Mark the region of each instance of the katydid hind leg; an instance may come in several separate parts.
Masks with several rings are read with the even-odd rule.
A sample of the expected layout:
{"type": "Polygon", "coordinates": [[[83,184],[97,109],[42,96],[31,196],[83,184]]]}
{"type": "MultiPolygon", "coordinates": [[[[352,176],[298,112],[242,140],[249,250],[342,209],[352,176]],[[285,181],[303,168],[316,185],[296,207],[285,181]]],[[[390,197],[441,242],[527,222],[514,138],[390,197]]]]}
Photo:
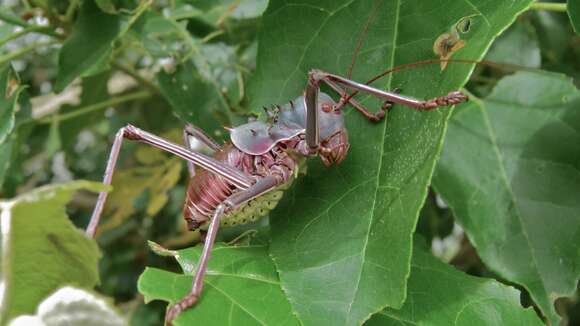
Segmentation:
{"type": "MultiPolygon", "coordinates": [[[[242,189],[247,189],[254,183],[254,179],[250,176],[235,168],[227,165],[208,156],[194,152],[179,145],[170,142],[162,138],[149,133],[131,125],[127,125],[119,130],[116,135],[107,163],[103,179],[104,185],[111,185],[113,175],[122,143],[125,138],[146,143],[162,150],[178,156],[211,172],[218,174],[242,189]]],[[[89,223],[85,231],[88,237],[94,237],[109,192],[100,192],[89,223]]]]}
{"type": "Polygon", "coordinates": [[[195,305],[200,297],[203,289],[204,279],[207,269],[211,253],[214,246],[221,219],[226,212],[252,199],[260,196],[275,188],[281,182],[275,176],[268,176],[260,179],[253,185],[249,188],[235,193],[229,197],[222,203],[218,205],[214,213],[208,228],[201,255],[197,267],[190,292],[184,297],[173,305],[167,312],[165,321],[167,325],[172,325],[173,320],[181,313],[185,310],[195,305]]]}

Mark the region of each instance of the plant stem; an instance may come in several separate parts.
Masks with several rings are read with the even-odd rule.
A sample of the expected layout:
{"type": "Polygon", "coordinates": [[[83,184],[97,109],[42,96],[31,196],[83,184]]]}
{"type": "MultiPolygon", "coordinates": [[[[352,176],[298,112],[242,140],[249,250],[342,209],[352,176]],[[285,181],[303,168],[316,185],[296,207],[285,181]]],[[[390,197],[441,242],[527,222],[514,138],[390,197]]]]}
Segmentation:
{"type": "Polygon", "coordinates": [[[3,21],[13,25],[24,27],[26,29],[36,29],[32,31],[43,34],[57,38],[61,40],[65,37],[60,34],[55,32],[51,27],[46,26],[42,26],[32,25],[27,23],[23,21],[19,18],[6,13],[0,10],[0,21],[3,21]]]}
{"type": "Polygon", "coordinates": [[[47,46],[58,43],[59,42],[53,41],[49,41],[51,42],[37,43],[33,43],[21,48],[16,51],[7,54],[2,56],[0,56],[0,65],[1,65],[27,53],[39,48],[47,46]]]}
{"type": "Polygon", "coordinates": [[[540,2],[536,2],[531,4],[530,9],[535,10],[543,10],[559,12],[566,12],[567,8],[567,4],[565,3],[554,3],[540,2]]]}
{"type": "MultiPolygon", "coordinates": [[[[50,124],[56,119],[61,122],[67,120],[86,114],[94,112],[100,110],[105,109],[111,106],[120,104],[125,102],[147,98],[151,96],[151,93],[147,91],[139,91],[120,96],[110,98],[110,99],[105,101],[81,107],[71,112],[57,116],[53,117],[50,116],[39,120],[38,121],[39,124],[50,124]]],[[[29,122],[35,122],[33,120],[29,122]]]]}
{"type": "Polygon", "coordinates": [[[65,14],[64,21],[67,22],[71,22],[74,14],[77,8],[80,4],[80,1],[78,0],[71,0],[65,14]]]}
{"type": "Polygon", "coordinates": [[[35,26],[33,26],[29,28],[25,28],[15,33],[13,33],[2,39],[0,39],[0,46],[1,46],[7,43],[12,40],[16,39],[31,32],[33,32],[39,28],[35,26]]]}
{"type": "Polygon", "coordinates": [[[124,27],[119,33],[117,37],[117,39],[121,39],[129,30],[133,25],[146,11],[152,5],[153,1],[151,0],[144,0],[146,1],[142,1],[136,9],[135,12],[124,27]]]}

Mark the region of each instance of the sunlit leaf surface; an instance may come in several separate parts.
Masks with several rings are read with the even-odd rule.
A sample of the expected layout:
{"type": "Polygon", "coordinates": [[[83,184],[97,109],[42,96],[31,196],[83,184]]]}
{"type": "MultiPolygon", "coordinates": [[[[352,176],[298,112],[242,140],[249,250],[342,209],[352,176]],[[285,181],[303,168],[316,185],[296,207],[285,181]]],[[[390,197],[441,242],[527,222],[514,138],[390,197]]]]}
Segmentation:
{"type": "Polygon", "coordinates": [[[444,149],[434,182],[436,188],[452,208],[486,265],[505,279],[524,286],[553,325],[558,325],[559,318],[552,303],[559,297],[570,295],[575,291],[580,274],[580,202],[578,198],[580,189],[580,93],[568,79],[561,75],[545,73],[521,73],[502,79],[489,97],[460,107],[451,121],[444,149]]]}
{"type": "MultiPolygon", "coordinates": [[[[446,108],[430,112],[416,112],[403,107],[395,107],[381,124],[370,123],[355,112],[348,110],[346,119],[351,145],[349,156],[341,166],[325,169],[317,162],[310,162],[308,176],[298,181],[272,215],[272,239],[271,252],[281,277],[282,286],[298,316],[305,325],[358,325],[385,306],[400,308],[405,300],[412,248],[412,235],[441,145],[449,112],[446,108]]],[[[308,70],[315,67],[337,74],[346,75],[368,20],[369,25],[353,70],[353,78],[363,82],[392,66],[433,58],[433,42],[467,16],[471,21],[470,31],[461,36],[466,45],[453,55],[468,58],[480,58],[491,42],[531,1],[488,1],[484,3],[449,1],[370,1],[271,2],[264,16],[255,77],[249,87],[249,98],[254,108],[275,103],[283,103],[303,93],[308,70]]],[[[425,98],[443,95],[462,86],[466,82],[471,66],[450,64],[442,74],[438,64],[403,71],[377,82],[375,86],[384,89],[402,88],[404,94],[425,98]]],[[[369,108],[379,109],[381,102],[365,100],[369,108]]]]}

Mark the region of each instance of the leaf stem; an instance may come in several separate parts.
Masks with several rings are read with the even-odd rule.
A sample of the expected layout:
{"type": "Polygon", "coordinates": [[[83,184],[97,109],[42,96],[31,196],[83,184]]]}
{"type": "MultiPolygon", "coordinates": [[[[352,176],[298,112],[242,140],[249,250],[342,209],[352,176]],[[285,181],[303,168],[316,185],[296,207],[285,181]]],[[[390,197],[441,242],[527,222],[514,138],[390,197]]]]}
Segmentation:
{"type": "Polygon", "coordinates": [[[67,22],[71,22],[75,12],[77,8],[80,4],[80,1],[78,0],[71,0],[65,14],[64,21],[67,22]]]}
{"type": "Polygon", "coordinates": [[[61,40],[65,38],[63,35],[55,32],[53,28],[46,26],[42,26],[29,24],[19,18],[9,14],[0,10],[0,21],[3,21],[12,25],[20,26],[26,29],[35,29],[34,32],[35,32],[50,36],[57,38],[61,40]]]}
{"type": "MultiPolygon", "coordinates": [[[[131,93],[125,95],[113,97],[105,101],[81,107],[71,112],[60,115],[53,117],[50,116],[39,120],[38,121],[39,124],[48,124],[52,123],[55,119],[61,122],[67,120],[86,114],[94,112],[100,110],[105,109],[111,106],[120,104],[125,102],[147,98],[151,96],[151,93],[147,91],[139,91],[131,93]]],[[[34,122],[34,120],[29,120],[28,122],[34,122]]]]}
{"type": "Polygon", "coordinates": [[[540,2],[536,2],[531,4],[530,9],[533,10],[543,10],[559,12],[566,12],[567,10],[567,4],[565,3],[556,3],[540,2]]]}
{"type": "Polygon", "coordinates": [[[32,32],[34,32],[45,28],[41,26],[30,26],[28,27],[23,29],[19,31],[9,35],[6,37],[2,39],[0,39],[0,46],[1,46],[13,40],[32,32]]]}
{"type": "Polygon", "coordinates": [[[39,48],[47,46],[58,43],[59,42],[53,41],[48,41],[50,42],[38,43],[33,43],[21,48],[16,51],[0,56],[0,65],[1,65],[27,53],[39,48]]]}

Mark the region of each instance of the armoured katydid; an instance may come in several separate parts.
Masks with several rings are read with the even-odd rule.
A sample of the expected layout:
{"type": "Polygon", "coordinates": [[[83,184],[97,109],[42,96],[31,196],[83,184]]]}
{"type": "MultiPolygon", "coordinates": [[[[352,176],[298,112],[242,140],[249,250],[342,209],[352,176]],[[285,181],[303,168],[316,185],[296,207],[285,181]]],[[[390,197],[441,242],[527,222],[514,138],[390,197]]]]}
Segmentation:
{"type": "MultiPolygon", "coordinates": [[[[318,155],[326,166],[340,163],[346,158],[349,146],[348,137],[342,111],[346,104],[350,104],[370,121],[379,122],[394,102],[419,110],[430,110],[440,106],[452,105],[466,101],[467,97],[459,91],[451,92],[447,95],[424,101],[393,92],[385,91],[333,74],[314,69],[309,72],[307,84],[303,95],[272,111],[269,122],[253,121],[230,129],[230,142],[219,145],[197,127],[189,125],[185,128],[184,137],[187,145],[191,136],[214,150],[214,155],[210,156],[195,152],[188,146],[178,145],[131,125],[126,126],[117,131],[106,168],[103,183],[110,185],[123,139],[139,141],[181,157],[187,161],[191,177],[184,205],[184,217],[190,230],[207,230],[204,246],[190,293],[170,308],[166,316],[166,321],[169,325],[179,313],[195,304],[202,292],[204,275],[220,225],[244,224],[266,215],[279,201],[285,188],[289,187],[298,174],[301,160],[318,155]],[[386,101],[384,106],[376,113],[372,113],[352,97],[348,90],[367,93],[386,101]],[[328,95],[320,91],[321,84],[326,84],[341,96],[337,103],[328,95]],[[195,174],[194,165],[204,170],[195,174]]],[[[99,196],[89,224],[86,230],[87,235],[93,237],[96,231],[108,193],[103,191],[99,196]]]]}
{"type": "MultiPolygon", "coordinates": [[[[214,241],[220,225],[246,223],[265,215],[276,206],[285,188],[289,186],[298,174],[301,161],[309,157],[320,156],[325,165],[338,164],[346,158],[349,146],[347,130],[343,118],[342,110],[348,103],[371,121],[379,121],[384,117],[384,113],[394,102],[420,110],[429,110],[442,105],[454,104],[467,100],[463,94],[456,92],[427,101],[422,101],[393,92],[388,92],[351,80],[349,73],[344,77],[316,70],[309,72],[305,93],[292,101],[273,110],[269,122],[254,121],[231,129],[230,142],[224,145],[218,144],[197,127],[187,126],[184,134],[186,146],[177,145],[130,125],[117,132],[105,174],[104,183],[110,183],[123,138],[144,142],[181,157],[187,161],[191,175],[191,179],[184,207],[184,216],[191,230],[200,229],[207,230],[207,236],[190,293],[168,310],[166,319],[169,324],[182,311],[195,304],[202,292],[203,280],[214,241]],[[371,112],[353,98],[354,92],[364,92],[384,100],[386,105],[376,113],[371,112]],[[188,145],[189,138],[194,138],[205,144],[214,151],[213,155],[207,156],[192,151],[188,145]],[[340,96],[340,100],[336,102],[328,95],[320,92],[321,83],[326,85],[340,96]],[[194,173],[194,166],[198,167],[198,174],[194,173]]],[[[87,232],[90,236],[94,235],[107,194],[101,193],[87,232]]]]}

